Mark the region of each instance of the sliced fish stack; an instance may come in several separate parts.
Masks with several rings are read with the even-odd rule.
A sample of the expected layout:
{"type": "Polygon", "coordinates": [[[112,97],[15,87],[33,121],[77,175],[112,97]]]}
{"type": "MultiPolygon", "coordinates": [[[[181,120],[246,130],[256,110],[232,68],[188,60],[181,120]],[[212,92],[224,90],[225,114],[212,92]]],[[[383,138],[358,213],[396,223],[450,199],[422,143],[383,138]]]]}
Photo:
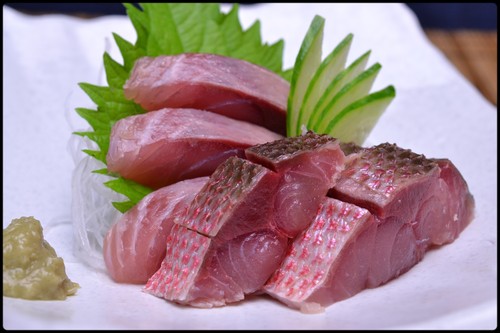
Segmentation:
{"type": "Polygon", "coordinates": [[[288,247],[289,239],[312,223],[315,214],[322,200],[300,200],[305,195],[309,198],[324,198],[342,168],[344,155],[337,140],[310,133],[303,137],[288,138],[252,148],[247,154],[257,161],[264,161],[270,168],[236,157],[230,158],[217,169],[186,211],[185,217],[176,220],[177,225],[167,242],[167,254],[161,268],[147,283],[145,290],[153,294],[179,303],[202,307],[219,306],[244,299],[244,295],[259,291],[272,273],[279,267],[288,247]],[[288,226],[282,216],[288,216],[289,198],[302,210],[313,214],[297,214],[288,226]],[[180,246],[179,242],[189,244],[203,244],[196,251],[180,246]],[[181,273],[183,269],[190,274],[185,276],[181,273]]]}
{"type": "Polygon", "coordinates": [[[271,218],[273,197],[279,180],[278,175],[261,166],[239,158],[233,157],[224,162],[214,173],[207,184],[198,194],[180,219],[176,220],[176,225],[166,242],[167,254],[158,272],[153,275],[146,285],[145,290],[155,295],[179,303],[202,307],[219,306],[244,299],[244,293],[253,292],[260,288],[279,265],[287,247],[287,239],[277,231],[271,218]],[[257,268],[249,262],[254,264],[260,262],[257,268]]]}
{"type": "Polygon", "coordinates": [[[430,247],[452,242],[473,219],[474,201],[462,176],[449,160],[434,160],[390,144],[382,144],[371,148],[345,147],[348,162],[329,195],[338,199],[327,198],[312,225],[297,237],[283,263],[264,288],[267,293],[290,306],[308,312],[318,311],[333,303],[350,297],[364,289],[377,287],[402,274],[418,263],[430,247]]]}

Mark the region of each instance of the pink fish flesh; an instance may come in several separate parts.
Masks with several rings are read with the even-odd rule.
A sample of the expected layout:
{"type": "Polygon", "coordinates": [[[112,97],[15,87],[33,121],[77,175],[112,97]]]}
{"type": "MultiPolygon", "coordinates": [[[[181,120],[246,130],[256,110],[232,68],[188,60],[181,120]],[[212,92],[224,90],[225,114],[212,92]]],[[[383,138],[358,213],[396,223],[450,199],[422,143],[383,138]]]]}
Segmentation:
{"type": "Polygon", "coordinates": [[[344,166],[345,157],[339,145],[339,141],[327,135],[319,135],[309,132],[299,137],[291,137],[248,148],[245,152],[246,157],[255,163],[259,163],[280,174],[281,178],[275,202],[274,217],[278,228],[289,237],[293,238],[310,224],[321,202],[335,182],[344,166]]]}
{"type": "Polygon", "coordinates": [[[423,155],[414,153],[407,149],[403,149],[393,144],[384,143],[367,149],[363,149],[349,157],[351,161],[342,174],[337,183],[330,192],[331,196],[344,201],[350,202],[367,209],[382,220],[394,220],[411,227],[419,241],[417,245],[417,252],[421,254],[431,245],[441,245],[453,241],[459,234],[472,220],[474,208],[474,200],[468,189],[466,182],[451,161],[444,159],[428,159],[423,155]]]}
{"type": "Polygon", "coordinates": [[[474,218],[474,212],[475,202],[473,197],[469,191],[466,181],[453,163],[447,159],[434,159],[441,170],[439,184],[436,186],[442,194],[439,198],[440,204],[443,208],[440,212],[441,216],[436,218],[446,222],[432,224],[428,232],[431,236],[430,241],[432,245],[440,245],[453,242],[474,218]]]}
{"type": "Polygon", "coordinates": [[[243,299],[245,293],[251,293],[259,289],[276,269],[281,261],[287,246],[287,238],[278,232],[269,218],[273,207],[273,199],[279,178],[277,174],[261,166],[236,157],[231,157],[219,166],[206,184],[194,199],[191,205],[185,209],[182,218],[176,219],[176,225],[167,240],[167,252],[161,267],[147,282],[145,290],[152,294],[178,303],[201,307],[220,306],[243,299]]]}
{"type": "Polygon", "coordinates": [[[348,163],[330,194],[338,199],[327,199],[317,215],[314,223],[297,237],[280,268],[263,288],[267,293],[288,305],[306,312],[316,312],[333,303],[350,297],[364,289],[376,287],[404,273],[420,261],[431,246],[452,242],[470,222],[473,216],[474,201],[462,176],[449,160],[433,160],[390,144],[384,144],[369,148],[352,150],[352,154],[348,154],[348,163]]]}
{"type": "Polygon", "coordinates": [[[182,304],[188,304],[196,307],[209,308],[243,300],[245,295],[254,292],[260,288],[277,268],[282,259],[288,244],[286,238],[268,229],[264,229],[241,235],[219,246],[214,243],[214,239],[176,224],[167,240],[167,254],[159,270],[150,278],[145,287],[145,291],[159,297],[182,304]]]}
{"type": "Polygon", "coordinates": [[[264,68],[245,61],[213,54],[204,54],[187,53],[172,56],[144,57],[136,61],[130,77],[123,88],[126,97],[133,100],[149,111],[153,111],[164,108],[190,108],[201,109],[217,113],[232,118],[253,123],[267,128],[282,135],[286,135],[286,114],[289,83],[278,75],[264,68]]]}
{"type": "MultiPolygon", "coordinates": [[[[290,202],[282,192],[289,191],[294,200],[298,202],[298,193],[307,189],[309,196],[323,199],[340,171],[344,156],[337,141],[332,138],[311,133],[301,137],[283,139],[246,151],[249,157],[272,167],[275,171],[249,161],[234,157],[227,160],[216,170],[205,187],[201,190],[185,213],[186,218],[176,220],[177,225],[185,227],[176,229],[176,234],[167,242],[167,254],[161,268],[147,283],[145,290],[155,295],[183,304],[204,307],[219,306],[244,299],[244,295],[260,290],[268,278],[279,266],[287,248],[290,231],[299,232],[313,222],[314,214],[293,216],[293,228],[288,227],[276,219],[286,214],[276,210],[287,210],[291,207],[282,203],[276,205],[276,199],[290,202]],[[205,244],[194,252],[186,249],[182,242],[205,244]],[[189,276],[177,275],[173,267],[178,267],[179,272],[185,270],[189,276]],[[289,186],[287,178],[292,178],[297,186],[289,186]],[[314,185],[307,188],[308,181],[314,185]]],[[[322,201],[305,200],[298,203],[302,209],[315,213],[322,201]]]]}
{"type": "Polygon", "coordinates": [[[108,170],[119,174],[123,177],[155,189],[186,179],[207,176],[211,174],[221,162],[231,156],[243,156],[247,147],[272,141],[283,137],[262,127],[209,112],[193,109],[165,109],[157,111],[125,118],[113,125],[107,157],[108,170]]]}
{"type": "Polygon", "coordinates": [[[370,268],[370,256],[373,249],[374,239],[377,222],[368,210],[335,199],[324,197],[313,223],[293,241],[281,266],[272,276],[263,288],[266,293],[292,307],[308,313],[321,311],[326,306],[342,298],[346,298],[359,291],[365,287],[370,268]]]}
{"type": "Polygon", "coordinates": [[[159,269],[166,252],[166,240],[174,223],[174,219],[188,206],[199,191],[208,181],[208,176],[182,181],[155,191],[144,197],[141,201],[122,216],[112,227],[108,232],[103,244],[103,253],[108,273],[114,281],[124,283],[145,283],[159,269]]]}

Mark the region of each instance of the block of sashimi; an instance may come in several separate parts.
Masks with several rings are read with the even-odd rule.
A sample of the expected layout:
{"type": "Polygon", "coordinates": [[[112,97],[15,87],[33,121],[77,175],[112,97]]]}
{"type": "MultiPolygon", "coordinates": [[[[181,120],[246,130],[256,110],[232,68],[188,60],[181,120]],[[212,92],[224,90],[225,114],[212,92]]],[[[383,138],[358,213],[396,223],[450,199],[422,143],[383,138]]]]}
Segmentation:
{"type": "MultiPolygon", "coordinates": [[[[167,254],[161,268],[147,283],[145,290],[155,295],[178,303],[204,307],[219,306],[243,299],[245,295],[260,290],[271,274],[279,267],[289,243],[289,230],[277,221],[285,213],[281,210],[288,210],[293,202],[275,204],[277,200],[288,201],[281,191],[300,192],[304,195],[324,198],[344,163],[344,155],[336,140],[311,133],[306,136],[279,140],[260,149],[253,150],[251,154],[255,160],[263,160],[276,171],[243,159],[233,157],[227,160],[216,170],[205,187],[199,192],[186,212],[185,217],[175,220],[179,227],[176,232],[167,242],[167,254]],[[315,185],[318,178],[322,186],[307,188],[308,193],[303,193],[307,182],[312,181],[315,185]],[[193,251],[187,248],[188,244],[204,244],[193,251]],[[289,186],[284,179],[293,178],[296,186],[289,186]],[[292,168],[293,163],[301,168],[292,168]],[[301,177],[293,176],[296,171],[301,177]],[[187,275],[177,274],[184,271],[187,275]]],[[[304,229],[314,220],[314,214],[307,216],[302,214],[294,217],[292,230],[304,229]]],[[[301,209],[316,212],[321,203],[314,200],[305,200],[302,195],[301,209]]],[[[297,193],[290,193],[296,202],[301,199],[297,193]]]]}
{"type": "Polygon", "coordinates": [[[264,286],[263,291],[291,307],[306,313],[313,313],[323,311],[325,307],[337,301],[353,295],[366,287],[366,281],[370,273],[374,243],[378,221],[369,211],[358,206],[324,196],[321,205],[312,224],[298,235],[288,249],[286,256],[279,269],[275,272],[264,286]]]}
{"type": "Polygon", "coordinates": [[[280,179],[278,174],[262,166],[240,158],[232,157],[227,160],[211,175],[209,181],[195,197],[190,205],[185,208],[185,212],[181,218],[176,219],[176,223],[185,227],[212,238],[216,238],[220,243],[259,229],[276,229],[272,218],[274,198],[280,179]]]}
{"type": "Polygon", "coordinates": [[[144,289],[147,293],[181,304],[205,308],[217,307],[243,300],[246,295],[256,292],[262,287],[269,277],[279,266],[288,245],[288,238],[271,229],[262,229],[241,235],[229,241],[219,244],[212,238],[176,224],[173,228],[166,243],[167,252],[159,270],[149,279],[144,289]]]}
{"type": "Polygon", "coordinates": [[[144,283],[159,269],[166,252],[166,240],[174,224],[174,219],[188,206],[199,191],[208,181],[208,176],[178,182],[155,191],[146,196],[136,205],[124,214],[109,230],[104,240],[103,249],[103,255],[108,273],[114,281],[122,283],[144,283]]]}
{"type": "Polygon", "coordinates": [[[251,293],[259,289],[277,268],[282,259],[288,244],[288,239],[276,229],[272,219],[273,202],[279,178],[277,174],[261,166],[236,157],[231,157],[219,166],[206,184],[195,197],[190,206],[186,208],[179,218],[166,242],[167,252],[159,270],[149,279],[145,287],[145,291],[168,300],[199,307],[207,307],[220,306],[241,300],[246,293],[251,293]]]}
{"type": "Polygon", "coordinates": [[[112,129],[109,148],[106,159],[108,170],[146,186],[157,189],[181,180],[211,175],[218,165],[230,156],[243,156],[246,148],[254,145],[276,140],[283,137],[265,128],[250,123],[236,120],[210,112],[193,109],[163,109],[158,111],[124,118],[115,123],[112,129]]]}
{"type": "Polygon", "coordinates": [[[144,57],[136,61],[130,77],[124,86],[124,92],[126,97],[133,100],[147,110],[152,111],[164,108],[192,108],[210,111],[236,119],[253,123],[267,128],[282,135],[286,135],[286,112],[287,100],[290,87],[288,82],[276,74],[266,69],[243,60],[212,54],[186,53],[172,56],[144,57]]]}
{"type": "Polygon", "coordinates": [[[327,198],[312,225],[296,238],[281,266],[264,287],[264,291],[288,305],[306,312],[316,312],[333,303],[350,297],[367,288],[377,287],[404,273],[419,262],[430,247],[452,242],[473,219],[474,201],[466,183],[456,168],[448,159],[429,159],[391,144],[382,144],[371,148],[344,146],[348,162],[330,194],[338,199],[327,198]]]}
{"type": "Polygon", "coordinates": [[[351,162],[342,173],[337,183],[330,192],[331,196],[367,209],[380,219],[386,232],[377,232],[377,241],[380,245],[375,248],[375,252],[393,252],[391,262],[379,263],[377,274],[372,274],[368,286],[377,286],[401,274],[420,261],[430,246],[443,244],[452,242],[472,220],[474,209],[474,200],[463,177],[450,160],[443,159],[439,160],[427,158],[410,150],[401,148],[394,144],[385,143],[373,147],[359,150],[349,157],[351,162]],[[392,247],[384,244],[397,244],[398,242],[407,249],[395,252],[392,247]]]}
{"type": "Polygon", "coordinates": [[[274,218],[279,229],[289,237],[293,238],[311,222],[321,202],[335,182],[344,166],[345,156],[341,149],[339,141],[327,135],[319,135],[311,131],[299,137],[290,137],[260,145],[253,146],[245,150],[246,157],[253,162],[261,164],[282,175],[276,197],[274,211],[274,218]]]}

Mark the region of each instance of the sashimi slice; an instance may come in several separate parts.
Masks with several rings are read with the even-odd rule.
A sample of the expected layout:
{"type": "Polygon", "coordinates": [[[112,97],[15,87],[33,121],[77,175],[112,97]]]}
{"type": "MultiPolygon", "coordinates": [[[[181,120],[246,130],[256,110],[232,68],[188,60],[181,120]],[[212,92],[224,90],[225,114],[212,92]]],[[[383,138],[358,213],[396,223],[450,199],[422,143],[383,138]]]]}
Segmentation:
{"type": "Polygon", "coordinates": [[[286,135],[286,105],[290,87],[288,82],[276,74],[264,68],[242,60],[213,54],[186,53],[172,56],[144,57],[136,61],[130,77],[123,88],[126,97],[133,100],[149,111],[153,111],[164,108],[190,108],[201,109],[213,112],[239,120],[250,122],[267,128],[282,135],[286,135]]]}
{"type": "MultiPolygon", "coordinates": [[[[283,192],[293,192],[288,196],[297,197],[297,192],[307,189],[307,195],[324,199],[329,188],[340,171],[344,156],[337,141],[332,138],[311,133],[292,139],[284,139],[247,151],[247,157],[263,163],[265,166],[232,156],[218,167],[211,176],[209,181],[193,200],[191,206],[187,208],[183,218],[176,219],[175,224],[184,227],[185,231],[179,229],[178,233],[186,237],[196,231],[196,238],[203,236],[210,240],[210,245],[201,253],[197,262],[199,267],[186,267],[180,263],[182,256],[167,253],[162,268],[148,282],[145,290],[154,294],[179,303],[204,307],[219,306],[240,300],[247,294],[260,290],[268,278],[279,266],[288,246],[291,228],[287,229],[285,224],[278,224],[277,218],[286,215],[285,211],[295,208],[282,204],[276,206],[276,199],[285,200],[283,192]],[[168,268],[178,266],[184,267],[189,272],[196,271],[196,278],[190,279],[188,284],[182,284],[183,290],[178,294],[166,292],[176,280],[175,273],[168,268]],[[288,184],[289,181],[297,181],[298,186],[294,187],[288,184]]],[[[293,231],[297,233],[311,224],[321,201],[315,199],[302,203],[300,208],[311,212],[293,217],[293,231]]],[[[175,237],[170,246],[174,248],[183,246],[175,237]]],[[[193,235],[191,242],[196,242],[193,235]]],[[[191,265],[193,261],[185,260],[191,265]]]]}
{"type": "Polygon", "coordinates": [[[266,293],[292,307],[308,313],[321,311],[328,305],[336,301],[349,297],[365,288],[372,258],[371,258],[377,221],[367,210],[335,199],[324,197],[313,223],[296,238],[290,247],[286,256],[280,267],[272,276],[263,288],[266,293]]]}
{"type": "Polygon", "coordinates": [[[262,127],[209,112],[193,109],[164,109],[158,111],[125,118],[113,125],[107,157],[108,170],[119,174],[123,177],[155,189],[186,179],[208,176],[214,171],[219,164],[231,156],[244,156],[244,148],[282,138],[281,136],[262,127]]]}
{"type": "Polygon", "coordinates": [[[347,166],[338,182],[333,188],[332,195],[368,209],[380,220],[375,241],[374,258],[367,286],[376,287],[391,280],[407,271],[421,260],[429,248],[453,242],[472,220],[474,208],[474,201],[466,183],[454,165],[448,160],[427,159],[424,155],[414,153],[410,150],[401,148],[393,144],[384,143],[358,152],[358,158],[353,158],[351,166],[347,166]]]}
{"type": "Polygon", "coordinates": [[[149,280],[144,289],[148,293],[182,304],[204,308],[216,307],[243,300],[246,294],[252,293],[259,289],[277,268],[282,259],[287,246],[286,238],[268,230],[261,230],[242,235],[218,247],[211,238],[179,225],[175,225],[167,242],[167,254],[160,268],[149,280]]]}
{"type": "Polygon", "coordinates": [[[423,156],[390,144],[383,144],[366,149],[349,145],[341,145],[347,155],[347,165],[330,194],[338,199],[326,199],[313,224],[295,240],[281,267],[264,287],[264,291],[288,305],[306,312],[317,312],[334,303],[352,296],[364,289],[377,287],[406,272],[419,262],[430,247],[453,242],[473,218],[474,201],[465,181],[456,168],[448,159],[428,159],[423,156]],[[330,243],[331,249],[323,248],[330,243]]]}
{"type": "Polygon", "coordinates": [[[309,132],[301,136],[287,138],[251,147],[246,150],[245,154],[249,160],[263,165],[280,174],[281,178],[275,202],[274,213],[277,227],[288,236],[293,238],[313,221],[314,217],[321,202],[335,182],[344,166],[345,156],[339,145],[339,141],[327,135],[320,135],[309,132]]]}
{"type": "Polygon", "coordinates": [[[243,299],[244,295],[260,289],[282,260],[288,244],[287,238],[275,229],[274,222],[270,217],[279,176],[264,167],[236,157],[231,157],[218,167],[207,183],[194,198],[191,204],[175,222],[175,230],[167,240],[167,253],[159,271],[154,274],[146,284],[145,291],[174,302],[200,307],[220,306],[243,299]],[[192,244],[201,244],[195,249],[191,249],[192,244]]]}
{"type": "Polygon", "coordinates": [[[218,167],[207,183],[195,197],[180,219],[176,219],[176,223],[209,237],[216,237],[217,241],[223,242],[259,229],[276,229],[272,219],[273,203],[279,180],[279,175],[262,166],[237,157],[231,157],[218,167]]]}
{"type": "Polygon", "coordinates": [[[428,159],[423,155],[417,154],[407,149],[403,149],[393,144],[384,143],[373,147],[359,150],[348,157],[351,162],[342,173],[337,183],[330,192],[331,196],[341,200],[350,202],[365,208],[382,220],[396,220],[411,226],[418,242],[417,251],[422,255],[429,246],[451,243],[472,220],[474,208],[474,199],[470,193],[466,182],[451,161],[444,159],[428,159]]]}
{"type": "Polygon", "coordinates": [[[114,281],[122,283],[145,283],[159,269],[166,252],[166,240],[174,223],[174,219],[188,206],[199,191],[208,181],[208,176],[182,181],[155,191],[146,196],[136,205],[122,216],[109,230],[103,243],[103,254],[108,273],[114,281]]]}

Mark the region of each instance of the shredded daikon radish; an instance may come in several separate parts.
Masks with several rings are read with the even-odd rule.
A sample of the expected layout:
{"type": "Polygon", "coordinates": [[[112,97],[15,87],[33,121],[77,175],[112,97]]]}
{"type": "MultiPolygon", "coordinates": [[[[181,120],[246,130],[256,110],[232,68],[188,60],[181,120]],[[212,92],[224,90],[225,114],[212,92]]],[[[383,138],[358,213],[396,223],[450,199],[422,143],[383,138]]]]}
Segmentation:
{"type": "Polygon", "coordinates": [[[105,168],[104,164],[97,160],[84,154],[81,150],[85,148],[94,149],[93,142],[85,138],[78,137],[73,135],[69,140],[68,148],[76,164],[73,174],[72,181],[72,216],[74,240],[74,249],[75,255],[87,264],[96,269],[105,270],[105,266],[102,252],[104,239],[108,230],[122,214],[112,206],[112,201],[122,201],[126,198],[106,187],[103,183],[113,178],[102,174],[93,173],[92,171],[105,168]]]}

